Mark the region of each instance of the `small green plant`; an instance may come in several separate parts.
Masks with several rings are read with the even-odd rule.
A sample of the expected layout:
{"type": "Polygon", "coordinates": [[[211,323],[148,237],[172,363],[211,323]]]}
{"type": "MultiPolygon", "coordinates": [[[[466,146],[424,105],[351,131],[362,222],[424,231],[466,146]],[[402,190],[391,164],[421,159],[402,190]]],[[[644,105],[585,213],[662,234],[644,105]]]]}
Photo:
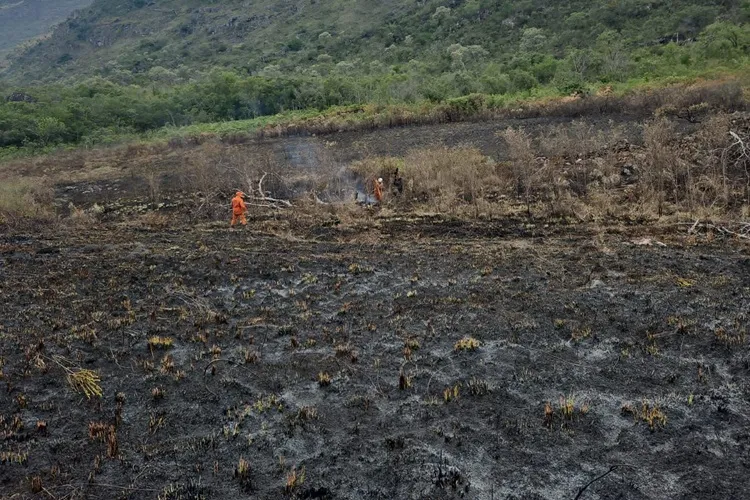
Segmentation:
{"type": "Polygon", "coordinates": [[[156,432],[164,426],[165,422],[165,418],[163,415],[159,415],[151,414],[149,418],[149,434],[152,435],[156,434],[156,432]]]}
{"type": "Polygon", "coordinates": [[[317,376],[317,379],[319,386],[324,387],[330,385],[332,381],[332,378],[328,373],[320,371],[317,376]]]}
{"type": "Polygon", "coordinates": [[[237,436],[240,432],[240,424],[237,422],[230,422],[222,427],[222,433],[224,437],[228,440],[237,436]]]}
{"type": "Polygon", "coordinates": [[[405,341],[405,347],[407,347],[413,351],[417,350],[420,348],[420,344],[418,340],[413,338],[410,338],[405,341]]]}
{"type": "Polygon", "coordinates": [[[373,267],[363,266],[357,263],[352,263],[348,268],[349,273],[356,275],[366,273],[372,273],[373,271],[373,267]]]}
{"type": "Polygon", "coordinates": [[[573,397],[562,398],[561,396],[560,400],[559,405],[560,412],[563,418],[567,420],[571,420],[573,418],[575,410],[575,401],[573,397]]]}
{"type": "Polygon", "coordinates": [[[480,342],[476,339],[472,337],[465,337],[455,343],[454,348],[455,352],[464,351],[473,351],[479,348],[480,342]]]}
{"type": "Polygon", "coordinates": [[[676,280],[678,286],[682,288],[689,288],[695,286],[696,283],[695,280],[690,279],[686,278],[678,277],[676,280]]]}
{"type": "Polygon", "coordinates": [[[297,415],[298,420],[303,421],[312,421],[318,419],[318,412],[316,408],[311,406],[303,406],[298,410],[297,415]]]}
{"type": "Polygon", "coordinates": [[[259,398],[253,403],[252,408],[258,413],[262,413],[271,410],[283,411],[283,403],[279,397],[274,394],[270,394],[266,396],[259,398]]]}
{"type": "Polygon", "coordinates": [[[305,273],[307,274],[304,274],[301,281],[305,284],[312,284],[317,283],[318,279],[317,277],[310,273],[305,273]]]}
{"type": "Polygon", "coordinates": [[[403,371],[401,371],[399,375],[399,389],[401,390],[405,390],[411,387],[413,378],[412,376],[408,375],[403,371]]]}
{"type": "Polygon", "coordinates": [[[667,324],[672,327],[675,327],[676,331],[683,334],[688,333],[690,329],[694,324],[695,322],[681,317],[675,316],[671,316],[667,318],[667,324]]]}
{"type": "Polygon", "coordinates": [[[578,404],[573,396],[560,397],[556,408],[551,402],[546,402],[544,410],[544,418],[543,422],[546,427],[551,428],[554,422],[557,420],[561,421],[561,426],[565,428],[578,419],[588,414],[590,409],[588,403],[578,404]]]}
{"type": "Polygon", "coordinates": [[[644,400],[641,404],[640,408],[636,408],[628,404],[624,405],[621,410],[624,415],[632,415],[637,423],[638,421],[646,423],[651,431],[665,427],[667,423],[667,416],[659,407],[644,400]]]}
{"type": "Polygon", "coordinates": [[[153,336],[148,339],[148,346],[151,351],[158,349],[167,349],[173,347],[173,339],[169,337],[153,336]]]}
{"type": "Polygon", "coordinates": [[[100,383],[100,378],[98,374],[92,370],[82,369],[70,371],[67,375],[67,380],[70,386],[77,392],[81,392],[89,399],[92,397],[102,397],[102,389],[100,383]]]}
{"type": "Polygon", "coordinates": [[[234,471],[234,476],[238,481],[243,490],[248,491],[252,490],[251,473],[251,468],[249,462],[241,456],[234,471]]]}
{"type": "Polygon", "coordinates": [[[733,347],[737,346],[744,345],[746,341],[746,333],[744,329],[740,329],[737,333],[730,333],[726,331],[723,327],[719,327],[714,332],[716,341],[721,344],[727,347],[733,347]]]}
{"type": "Polygon", "coordinates": [[[9,451],[0,452],[0,464],[12,464],[25,465],[28,461],[28,453],[21,453],[9,451]]]}
{"type": "Polygon", "coordinates": [[[488,394],[490,391],[487,381],[473,377],[472,377],[467,384],[469,393],[474,396],[482,396],[488,394]]]}
{"type": "Polygon", "coordinates": [[[659,355],[660,351],[657,342],[657,335],[652,332],[647,332],[646,336],[647,344],[645,348],[646,352],[651,356],[655,357],[659,355]]]}
{"type": "Polygon", "coordinates": [[[460,384],[457,384],[451,387],[448,387],[444,390],[443,395],[444,402],[447,403],[458,400],[460,396],[460,384]]]}
{"type": "Polygon", "coordinates": [[[355,348],[351,344],[347,342],[348,343],[341,343],[334,346],[334,350],[336,358],[348,358],[352,363],[356,363],[358,359],[358,354],[355,348]]]}
{"type": "Polygon", "coordinates": [[[243,362],[246,364],[252,364],[257,363],[260,358],[260,354],[257,350],[244,348],[241,350],[243,362]]]}
{"type": "Polygon", "coordinates": [[[246,478],[250,471],[250,466],[248,461],[241,457],[238,463],[236,470],[236,476],[242,478],[246,478]]]}
{"type": "Polygon", "coordinates": [[[289,494],[294,494],[301,488],[305,481],[306,475],[305,468],[303,467],[299,470],[295,467],[290,471],[289,471],[286,477],[285,487],[285,491],[289,494]]]}
{"type": "Polygon", "coordinates": [[[161,373],[166,374],[172,374],[175,370],[175,366],[173,357],[168,354],[162,359],[160,369],[161,373]]]}
{"type": "Polygon", "coordinates": [[[580,342],[590,337],[591,335],[591,329],[588,327],[582,327],[584,328],[574,329],[571,334],[571,339],[575,342],[580,342]]]}

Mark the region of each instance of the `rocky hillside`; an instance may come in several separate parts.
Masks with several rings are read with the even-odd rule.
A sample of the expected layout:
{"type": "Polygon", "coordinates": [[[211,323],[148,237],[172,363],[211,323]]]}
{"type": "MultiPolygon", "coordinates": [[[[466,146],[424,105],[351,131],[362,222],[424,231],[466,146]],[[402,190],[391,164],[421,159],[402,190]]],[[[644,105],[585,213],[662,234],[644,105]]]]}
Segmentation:
{"type": "Polygon", "coordinates": [[[0,48],[0,57],[9,52],[20,44],[36,38],[49,32],[54,25],[63,21],[75,10],[90,5],[92,0],[0,0],[0,48]]]}

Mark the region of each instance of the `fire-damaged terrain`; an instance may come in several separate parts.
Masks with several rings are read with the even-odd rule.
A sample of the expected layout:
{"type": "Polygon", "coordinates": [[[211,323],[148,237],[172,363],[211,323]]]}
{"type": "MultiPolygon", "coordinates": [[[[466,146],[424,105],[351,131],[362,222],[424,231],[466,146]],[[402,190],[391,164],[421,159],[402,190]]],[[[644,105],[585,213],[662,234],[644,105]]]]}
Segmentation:
{"type": "Polygon", "coordinates": [[[745,242],[687,228],[543,225],[515,218],[478,222],[374,215],[346,224],[324,215],[310,220],[252,212],[248,228],[230,231],[222,221],[188,225],[176,217],[164,228],[113,220],[73,230],[15,231],[0,236],[0,379],[0,492],[4,498],[84,498],[569,499],[741,499],[750,486],[750,361],[746,340],[750,298],[750,255],[745,242]]]}

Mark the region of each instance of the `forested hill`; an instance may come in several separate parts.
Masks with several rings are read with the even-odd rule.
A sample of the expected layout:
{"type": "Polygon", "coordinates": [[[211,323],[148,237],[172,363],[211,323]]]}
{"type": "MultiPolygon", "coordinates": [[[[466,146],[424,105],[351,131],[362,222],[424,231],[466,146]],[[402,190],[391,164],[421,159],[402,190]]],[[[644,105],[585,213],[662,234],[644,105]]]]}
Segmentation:
{"type": "Polygon", "coordinates": [[[0,0],[0,57],[22,43],[36,38],[49,32],[53,25],[65,20],[74,10],[90,5],[93,0],[0,0]]]}
{"type": "MultiPolygon", "coordinates": [[[[476,64],[491,65],[490,73],[509,75],[512,70],[523,70],[542,84],[554,77],[555,61],[569,57],[577,50],[590,49],[606,53],[603,72],[621,76],[634,52],[650,47],[696,38],[704,28],[718,21],[741,25],[750,11],[747,0],[267,0],[94,0],[92,5],[59,26],[51,38],[43,40],[18,57],[4,77],[17,83],[48,82],[71,76],[100,75],[121,84],[149,80],[172,83],[190,80],[214,67],[233,68],[247,75],[320,75],[334,71],[354,75],[390,70],[445,74],[454,73],[476,64]]],[[[19,4],[73,4],[75,0],[0,0],[0,9],[19,4]]],[[[32,21],[19,20],[20,26],[32,21]]]]}
{"type": "Polygon", "coordinates": [[[381,106],[419,106],[422,112],[438,102],[460,107],[463,115],[484,106],[501,107],[514,100],[597,92],[605,86],[618,93],[640,86],[737,75],[747,78],[750,66],[750,0],[161,0],[95,0],[56,28],[53,34],[20,53],[0,76],[0,156],[17,154],[18,149],[52,148],[60,144],[93,144],[117,142],[159,129],[251,119],[295,111],[336,113],[335,107],[354,105],[376,111],[381,106]]]}

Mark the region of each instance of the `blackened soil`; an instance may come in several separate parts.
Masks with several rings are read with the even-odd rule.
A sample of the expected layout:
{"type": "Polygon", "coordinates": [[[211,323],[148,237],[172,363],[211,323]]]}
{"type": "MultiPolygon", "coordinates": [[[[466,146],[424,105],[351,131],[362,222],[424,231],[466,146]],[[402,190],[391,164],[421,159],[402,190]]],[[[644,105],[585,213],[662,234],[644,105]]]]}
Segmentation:
{"type": "Polygon", "coordinates": [[[251,229],[231,232],[221,223],[154,231],[113,223],[82,231],[0,236],[0,495],[6,498],[148,498],[511,499],[572,499],[587,482],[617,466],[581,494],[580,499],[744,499],[750,485],[750,358],[745,337],[750,309],[750,256],[746,245],[730,241],[699,242],[664,237],[665,244],[637,245],[628,230],[606,231],[529,227],[520,221],[482,225],[422,219],[377,221],[367,233],[328,227],[282,236],[251,229]],[[101,376],[102,397],[89,399],[70,388],[64,368],[94,370],[101,376]],[[90,424],[112,426],[117,447],[108,451],[107,434],[90,436],[90,424]],[[474,350],[456,350],[457,341],[471,337],[480,343],[474,350]],[[172,345],[148,345],[154,336],[172,340],[172,345]]]}

